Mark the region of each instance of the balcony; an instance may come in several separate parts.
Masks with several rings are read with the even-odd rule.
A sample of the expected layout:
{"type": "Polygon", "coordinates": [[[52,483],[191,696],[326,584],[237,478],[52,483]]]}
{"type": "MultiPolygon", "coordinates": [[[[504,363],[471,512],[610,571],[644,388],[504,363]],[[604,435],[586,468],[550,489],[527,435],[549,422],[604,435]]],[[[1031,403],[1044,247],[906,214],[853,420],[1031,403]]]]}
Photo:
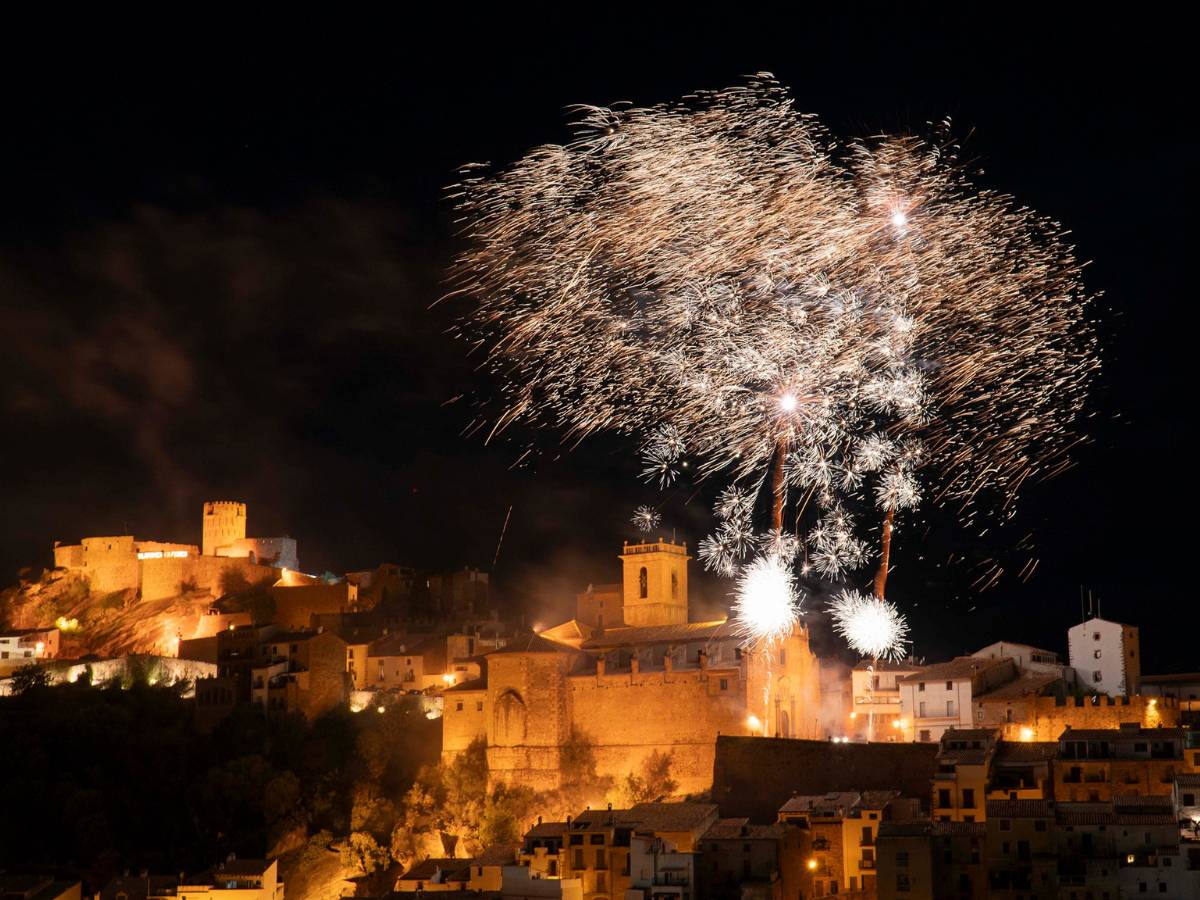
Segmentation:
{"type": "Polygon", "coordinates": [[[876,867],[876,860],[872,859],[862,859],[858,861],[860,870],[874,870],[876,867]]]}

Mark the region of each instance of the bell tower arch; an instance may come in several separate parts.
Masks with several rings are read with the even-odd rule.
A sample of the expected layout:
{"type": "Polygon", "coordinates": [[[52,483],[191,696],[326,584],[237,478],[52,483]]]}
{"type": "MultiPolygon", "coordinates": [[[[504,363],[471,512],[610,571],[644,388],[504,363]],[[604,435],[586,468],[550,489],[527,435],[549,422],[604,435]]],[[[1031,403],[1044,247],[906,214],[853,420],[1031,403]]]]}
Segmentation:
{"type": "Polygon", "coordinates": [[[647,626],[681,624],[688,622],[687,565],[690,558],[687,554],[686,544],[677,544],[660,540],[655,542],[634,544],[625,543],[620,558],[623,564],[623,597],[624,623],[629,626],[647,626]]]}

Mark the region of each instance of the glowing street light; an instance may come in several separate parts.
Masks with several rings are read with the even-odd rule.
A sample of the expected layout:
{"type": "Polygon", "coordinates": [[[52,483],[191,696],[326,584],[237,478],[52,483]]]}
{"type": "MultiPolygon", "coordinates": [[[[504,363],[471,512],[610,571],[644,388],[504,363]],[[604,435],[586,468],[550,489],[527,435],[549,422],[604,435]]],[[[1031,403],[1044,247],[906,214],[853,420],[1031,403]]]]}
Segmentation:
{"type": "Polygon", "coordinates": [[[745,722],[752,732],[761,732],[763,727],[761,720],[756,715],[750,714],[745,722]]]}

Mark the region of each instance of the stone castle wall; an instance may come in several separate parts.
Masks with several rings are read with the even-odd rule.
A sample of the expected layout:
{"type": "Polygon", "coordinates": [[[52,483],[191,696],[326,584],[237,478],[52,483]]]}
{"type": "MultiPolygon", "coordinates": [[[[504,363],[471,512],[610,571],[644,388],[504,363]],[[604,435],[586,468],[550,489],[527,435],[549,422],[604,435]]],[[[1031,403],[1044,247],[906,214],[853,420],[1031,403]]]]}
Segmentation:
{"type": "Polygon", "coordinates": [[[527,785],[536,790],[553,790],[560,785],[561,748],[571,735],[567,681],[567,670],[574,657],[566,652],[526,653],[501,653],[489,656],[487,700],[485,704],[489,775],[495,781],[527,785]]]}
{"type": "Polygon", "coordinates": [[[1029,696],[1008,701],[979,701],[976,705],[978,726],[1001,728],[1004,740],[1057,741],[1065,729],[1114,729],[1125,723],[1136,723],[1144,727],[1177,727],[1179,720],[1179,711],[1175,699],[1138,696],[1114,697],[1101,695],[1094,697],[1066,697],[1065,702],[1055,697],[1029,696]],[[1008,722],[1010,709],[1012,721],[1008,722]]]}
{"type": "Polygon", "coordinates": [[[104,593],[137,588],[139,583],[139,565],[133,536],[120,536],[84,538],[81,543],[82,551],[82,565],[89,580],[91,591],[104,593]]]}
{"type": "Polygon", "coordinates": [[[139,561],[141,572],[141,600],[155,600],[179,595],[185,586],[191,589],[210,592],[215,598],[223,593],[222,582],[226,572],[236,572],[249,584],[276,579],[279,573],[271,567],[252,563],[247,559],[205,556],[191,556],[184,558],[152,558],[139,561]]]}
{"type": "Polygon", "coordinates": [[[598,774],[621,780],[630,772],[637,772],[642,761],[654,751],[672,754],[672,777],[679,782],[680,793],[704,791],[711,783],[716,734],[745,734],[747,713],[745,685],[738,668],[703,670],[692,668],[570,676],[571,723],[589,739],[595,748],[598,774]],[[723,680],[727,690],[719,689],[723,680]]]}

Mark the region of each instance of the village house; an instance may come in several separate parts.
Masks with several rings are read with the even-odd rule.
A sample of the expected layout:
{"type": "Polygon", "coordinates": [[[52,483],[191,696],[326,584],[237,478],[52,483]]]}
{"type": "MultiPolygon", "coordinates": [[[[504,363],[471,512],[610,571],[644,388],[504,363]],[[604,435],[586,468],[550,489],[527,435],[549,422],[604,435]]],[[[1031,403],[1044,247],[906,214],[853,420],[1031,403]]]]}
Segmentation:
{"type": "Polygon", "coordinates": [[[974,725],[972,712],[974,698],[1016,678],[1016,664],[1009,658],[983,659],[964,655],[948,662],[928,666],[918,673],[903,676],[899,680],[902,718],[908,723],[907,738],[922,742],[937,742],[947,728],[969,728],[974,725]]]}

